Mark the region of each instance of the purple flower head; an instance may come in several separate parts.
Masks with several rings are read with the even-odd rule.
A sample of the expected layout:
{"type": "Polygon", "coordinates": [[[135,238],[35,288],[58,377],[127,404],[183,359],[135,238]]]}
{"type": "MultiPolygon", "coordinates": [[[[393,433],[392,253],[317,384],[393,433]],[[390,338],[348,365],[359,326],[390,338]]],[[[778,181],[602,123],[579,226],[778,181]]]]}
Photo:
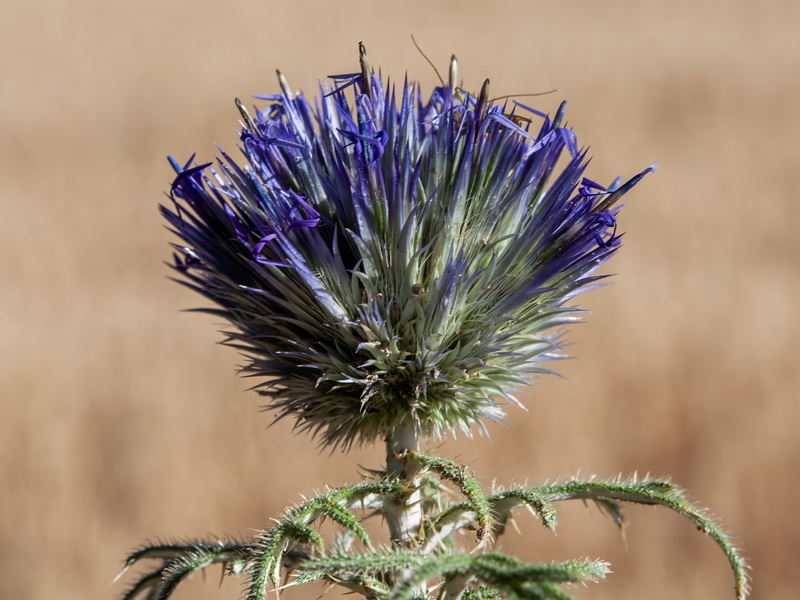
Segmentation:
{"type": "Polygon", "coordinates": [[[588,161],[573,132],[562,124],[564,104],[553,119],[519,103],[490,101],[487,81],[477,96],[456,88],[454,67],[449,81],[424,98],[416,84],[392,85],[367,68],[364,56],[360,73],[336,76],[312,99],[293,93],[280,75],[281,94],[255,97],[268,102],[252,116],[238,103],[244,120],[241,135],[242,166],[222,151],[217,165],[171,162],[177,173],[170,194],[173,205],[161,210],[180,242],[175,267],[184,282],[217,305],[208,311],[231,322],[226,343],[243,351],[249,361],[242,370],[259,381],[255,389],[267,397],[277,419],[293,416],[299,429],[313,432],[324,445],[348,445],[384,437],[396,428],[413,426],[420,436],[437,436],[503,418],[503,405],[545,368],[541,363],[558,355],[560,327],[580,317],[570,300],[602,277],[592,274],[620,245],[614,205],[651,167],[624,183],[605,187],[583,176],[588,161]]]}

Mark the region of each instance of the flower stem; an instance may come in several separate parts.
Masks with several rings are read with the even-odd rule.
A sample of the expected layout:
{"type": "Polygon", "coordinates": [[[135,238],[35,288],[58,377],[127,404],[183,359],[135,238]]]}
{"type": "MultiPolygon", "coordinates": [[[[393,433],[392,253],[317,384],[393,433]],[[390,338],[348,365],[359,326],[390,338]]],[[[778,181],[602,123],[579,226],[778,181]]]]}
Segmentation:
{"type": "Polygon", "coordinates": [[[422,466],[412,457],[419,447],[419,438],[415,426],[411,424],[394,428],[387,437],[387,476],[397,479],[403,483],[405,489],[390,500],[385,508],[385,515],[390,532],[393,549],[408,550],[416,547],[423,516],[419,475],[422,466]]]}

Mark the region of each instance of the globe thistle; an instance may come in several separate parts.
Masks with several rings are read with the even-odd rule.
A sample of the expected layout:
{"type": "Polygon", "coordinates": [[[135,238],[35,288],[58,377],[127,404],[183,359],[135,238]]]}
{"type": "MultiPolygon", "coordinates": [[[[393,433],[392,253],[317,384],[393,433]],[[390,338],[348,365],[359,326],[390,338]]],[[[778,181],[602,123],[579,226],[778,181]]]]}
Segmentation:
{"type": "Polygon", "coordinates": [[[225,343],[241,350],[248,359],[242,372],[259,380],[254,389],[267,396],[277,418],[293,417],[298,428],[315,434],[323,445],[344,446],[390,436],[398,429],[411,429],[417,436],[438,436],[500,419],[514,392],[547,370],[542,363],[558,355],[561,327],[580,318],[572,298],[602,278],[593,272],[620,247],[615,204],[652,166],[621,185],[618,181],[606,188],[584,176],[588,160],[572,131],[563,125],[564,103],[552,118],[518,102],[489,100],[488,79],[476,96],[457,87],[454,58],[449,79],[425,98],[415,82],[396,87],[368,68],[362,47],[360,72],[332,77],[312,100],[292,92],[279,72],[280,94],[255,96],[268,104],[251,115],[237,99],[243,119],[240,135],[244,166],[222,151],[217,165],[171,162],[177,173],[170,192],[172,206],[161,209],[180,242],[174,263],[182,281],[217,305],[205,310],[231,323],[225,343]]]}

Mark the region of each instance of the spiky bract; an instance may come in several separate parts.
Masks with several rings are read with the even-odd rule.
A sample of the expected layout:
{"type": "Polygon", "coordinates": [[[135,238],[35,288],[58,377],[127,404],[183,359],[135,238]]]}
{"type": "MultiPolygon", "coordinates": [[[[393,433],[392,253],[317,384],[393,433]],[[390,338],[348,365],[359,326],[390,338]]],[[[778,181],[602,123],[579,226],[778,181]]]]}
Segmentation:
{"type": "Polygon", "coordinates": [[[562,126],[563,104],[553,119],[518,103],[498,105],[487,99],[488,84],[477,97],[461,91],[451,80],[424,99],[416,84],[406,82],[399,91],[365,68],[363,73],[333,77],[334,90],[323,84],[317,99],[292,94],[281,77],[281,94],[257,97],[270,103],[251,119],[243,108],[242,150],[247,164],[240,166],[223,152],[218,166],[172,163],[178,173],[170,193],[174,206],[161,208],[181,243],[175,265],[188,284],[218,305],[208,310],[233,324],[227,343],[243,350],[249,360],[243,371],[262,380],[257,386],[279,417],[294,416],[298,428],[316,433],[325,445],[375,440],[399,427],[413,426],[419,435],[435,436],[503,417],[502,403],[535,375],[548,371],[541,364],[557,352],[559,327],[578,318],[570,299],[598,279],[591,273],[618,248],[614,203],[644,176],[605,188],[583,176],[587,160],[572,131],[562,126]],[[543,121],[536,132],[531,119],[543,121]]]}

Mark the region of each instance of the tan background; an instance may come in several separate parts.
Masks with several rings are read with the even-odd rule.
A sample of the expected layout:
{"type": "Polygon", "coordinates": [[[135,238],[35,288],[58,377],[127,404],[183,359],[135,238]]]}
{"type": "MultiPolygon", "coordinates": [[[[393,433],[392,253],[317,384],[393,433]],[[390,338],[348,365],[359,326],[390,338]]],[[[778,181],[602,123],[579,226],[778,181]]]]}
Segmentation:
{"type": "MultiPolygon", "coordinates": [[[[563,96],[570,99],[569,121],[595,157],[589,174],[601,181],[635,172],[658,159],[661,166],[630,195],[622,219],[626,246],[613,262],[614,284],[581,299],[594,314],[569,334],[577,360],[558,365],[567,379],[544,379],[525,401],[530,411],[511,410],[511,425],[490,427],[493,439],[450,443],[439,450],[468,460],[485,481],[542,480],[575,474],[670,473],[733,531],[753,565],[755,598],[797,598],[798,523],[798,301],[798,174],[800,123],[800,3],[793,0],[649,0],[333,2],[3,0],[0,21],[0,332],[0,549],[0,598],[116,598],[124,586],[108,587],[126,552],[146,538],[230,533],[248,535],[305,492],[354,479],[359,466],[380,466],[380,450],[369,448],[345,456],[318,454],[310,439],[292,436],[287,422],[267,430],[268,417],[257,413],[258,400],[234,374],[236,352],[216,345],[220,324],[207,317],[177,312],[202,302],[167,279],[168,239],[155,209],[171,177],[164,155],[213,157],[215,141],[232,150],[238,118],[232,98],[276,91],[273,69],[281,67],[294,87],[313,92],[317,76],[355,70],[357,41],[365,41],[373,64],[399,80],[406,70],[430,90],[436,77],[409,41],[412,33],[443,71],[451,52],[458,54],[466,87],[474,89],[488,75],[497,94],[559,90],[534,102],[551,112],[563,96]]],[[[604,556],[616,570],[605,583],[574,591],[581,598],[733,598],[730,576],[712,542],[666,510],[631,509],[626,548],[610,521],[578,506],[566,511],[556,538],[524,516],[521,536],[511,533],[505,548],[531,560],[604,556]]],[[[232,581],[217,590],[216,570],[205,585],[199,577],[176,598],[237,598],[240,586],[232,581]]]]}

